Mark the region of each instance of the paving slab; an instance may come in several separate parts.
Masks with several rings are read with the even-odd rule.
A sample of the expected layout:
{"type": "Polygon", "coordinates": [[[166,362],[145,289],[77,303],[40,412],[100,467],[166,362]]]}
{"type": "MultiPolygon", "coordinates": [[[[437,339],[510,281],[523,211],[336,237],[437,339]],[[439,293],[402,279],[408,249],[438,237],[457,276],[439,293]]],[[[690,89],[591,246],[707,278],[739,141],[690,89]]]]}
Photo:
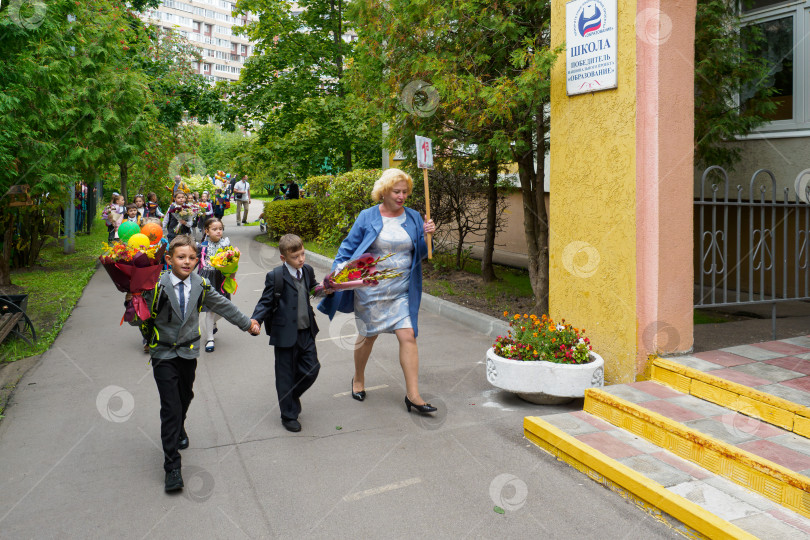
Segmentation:
{"type": "Polygon", "coordinates": [[[773,352],[753,345],[742,345],[720,349],[721,351],[730,353],[757,361],[766,360],[783,356],[785,354],[773,352]]]}
{"type": "Polygon", "coordinates": [[[729,369],[750,375],[757,378],[772,382],[781,382],[806,376],[805,374],[767,363],[763,362],[756,362],[749,364],[736,366],[729,369]]]}

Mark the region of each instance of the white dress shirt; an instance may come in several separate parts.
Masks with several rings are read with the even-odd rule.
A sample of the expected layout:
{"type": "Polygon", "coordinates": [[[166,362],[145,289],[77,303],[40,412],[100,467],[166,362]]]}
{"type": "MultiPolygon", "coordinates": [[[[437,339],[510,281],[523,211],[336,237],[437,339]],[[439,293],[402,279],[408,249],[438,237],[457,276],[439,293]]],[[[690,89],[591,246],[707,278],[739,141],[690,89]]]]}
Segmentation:
{"type": "MultiPolygon", "coordinates": [[[[288,263],[285,260],[284,264],[287,269],[292,277],[296,279],[296,274],[297,270],[288,263]]],[[[303,278],[303,266],[300,270],[299,268],[301,278],[303,278]]]]}
{"type": "MultiPolygon", "coordinates": [[[[191,281],[190,277],[182,280],[173,273],[170,273],[170,279],[176,295],[177,294],[178,302],[179,304],[179,295],[177,292],[177,285],[182,283],[184,288],[185,304],[185,308],[187,312],[189,305],[191,289],[191,281]]],[[[182,315],[185,316],[185,311],[182,315]]]]}

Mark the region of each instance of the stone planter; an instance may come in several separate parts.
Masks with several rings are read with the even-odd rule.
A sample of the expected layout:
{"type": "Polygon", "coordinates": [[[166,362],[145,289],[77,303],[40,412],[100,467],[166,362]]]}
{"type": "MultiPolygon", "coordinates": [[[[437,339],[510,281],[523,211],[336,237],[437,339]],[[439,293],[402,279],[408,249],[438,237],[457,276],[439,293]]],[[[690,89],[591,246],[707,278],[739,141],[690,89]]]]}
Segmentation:
{"type": "Polygon", "coordinates": [[[587,364],[560,364],[543,361],[521,361],[504,358],[495,354],[492,347],[486,352],[486,369],[488,382],[494,386],[515,393],[521,398],[532,403],[549,405],[565,403],[579,397],[583,397],[585,389],[592,387],[601,387],[604,383],[604,358],[593,352],[589,353],[594,360],[587,364]]]}

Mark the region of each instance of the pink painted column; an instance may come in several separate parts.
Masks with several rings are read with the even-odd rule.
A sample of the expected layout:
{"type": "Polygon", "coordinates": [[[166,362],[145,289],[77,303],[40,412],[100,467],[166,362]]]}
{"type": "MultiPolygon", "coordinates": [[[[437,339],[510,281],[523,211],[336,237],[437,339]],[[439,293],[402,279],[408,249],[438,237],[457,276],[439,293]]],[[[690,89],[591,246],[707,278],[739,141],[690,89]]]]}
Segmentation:
{"type": "Polygon", "coordinates": [[[638,324],[636,366],[637,376],[643,376],[648,370],[649,355],[691,351],[693,343],[693,215],[694,42],[695,0],[638,0],[636,21],[637,72],[636,163],[637,320],[638,324]]]}

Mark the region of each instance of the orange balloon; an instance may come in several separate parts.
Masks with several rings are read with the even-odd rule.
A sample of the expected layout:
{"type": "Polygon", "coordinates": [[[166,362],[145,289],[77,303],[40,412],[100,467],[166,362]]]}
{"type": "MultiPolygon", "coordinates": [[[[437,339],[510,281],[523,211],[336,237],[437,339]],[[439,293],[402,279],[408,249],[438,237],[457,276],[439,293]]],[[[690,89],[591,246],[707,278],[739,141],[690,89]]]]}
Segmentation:
{"type": "Polygon", "coordinates": [[[146,223],[141,229],[141,233],[145,234],[149,239],[151,244],[153,245],[160,241],[163,235],[163,231],[161,226],[155,223],[146,223]]]}

